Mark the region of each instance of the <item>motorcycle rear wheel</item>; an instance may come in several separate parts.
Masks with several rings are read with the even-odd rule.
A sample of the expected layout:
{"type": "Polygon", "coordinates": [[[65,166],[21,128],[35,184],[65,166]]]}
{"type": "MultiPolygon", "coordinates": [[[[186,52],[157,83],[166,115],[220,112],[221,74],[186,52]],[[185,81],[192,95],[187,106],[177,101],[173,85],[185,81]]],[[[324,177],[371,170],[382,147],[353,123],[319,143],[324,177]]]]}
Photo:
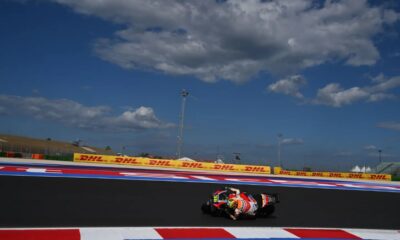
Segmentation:
{"type": "Polygon", "coordinates": [[[275,210],[275,206],[273,205],[268,205],[263,208],[261,209],[260,210],[257,215],[260,217],[267,217],[273,214],[275,210]]]}

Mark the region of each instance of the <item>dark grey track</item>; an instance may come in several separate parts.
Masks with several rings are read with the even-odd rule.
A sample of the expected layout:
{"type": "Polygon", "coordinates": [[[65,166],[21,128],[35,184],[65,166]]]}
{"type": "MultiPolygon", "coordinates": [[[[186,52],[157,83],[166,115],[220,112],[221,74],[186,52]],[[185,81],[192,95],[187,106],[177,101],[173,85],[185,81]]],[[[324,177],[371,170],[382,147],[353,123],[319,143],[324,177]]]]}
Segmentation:
{"type": "Polygon", "coordinates": [[[136,181],[89,179],[58,178],[24,177],[0,176],[0,227],[66,227],[129,226],[253,226],[308,227],[359,228],[388,229],[400,229],[400,194],[396,193],[353,191],[296,188],[251,186],[236,186],[249,192],[274,192],[280,194],[281,201],[272,217],[264,219],[233,221],[223,218],[217,218],[201,214],[200,205],[212,191],[222,186],[217,184],[136,181]]]}

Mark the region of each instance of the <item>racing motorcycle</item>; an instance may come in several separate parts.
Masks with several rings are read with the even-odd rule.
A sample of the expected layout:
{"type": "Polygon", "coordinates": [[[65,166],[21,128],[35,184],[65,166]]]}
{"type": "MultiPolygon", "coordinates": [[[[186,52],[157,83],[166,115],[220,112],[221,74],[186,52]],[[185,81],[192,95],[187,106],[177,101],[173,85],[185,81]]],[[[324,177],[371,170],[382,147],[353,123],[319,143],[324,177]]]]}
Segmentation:
{"type": "MultiPolygon", "coordinates": [[[[207,201],[202,204],[201,209],[204,214],[209,214],[216,217],[222,216],[227,217],[231,214],[230,212],[231,210],[228,205],[228,201],[232,193],[227,186],[223,189],[219,189],[213,192],[207,201]]],[[[244,192],[239,193],[243,194],[251,199],[256,203],[257,209],[254,216],[250,216],[242,215],[241,218],[267,217],[271,215],[275,210],[275,205],[280,202],[279,198],[277,194],[273,194],[261,193],[251,194],[244,192]]]]}

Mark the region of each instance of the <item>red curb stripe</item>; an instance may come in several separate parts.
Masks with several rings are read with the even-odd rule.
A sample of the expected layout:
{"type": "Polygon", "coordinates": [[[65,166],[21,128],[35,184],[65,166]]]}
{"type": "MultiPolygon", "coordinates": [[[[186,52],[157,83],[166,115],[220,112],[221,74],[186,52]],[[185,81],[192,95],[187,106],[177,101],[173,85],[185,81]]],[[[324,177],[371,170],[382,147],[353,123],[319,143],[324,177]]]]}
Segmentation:
{"type": "Polygon", "coordinates": [[[301,238],[326,238],[347,239],[362,239],[362,238],[347,232],[343,230],[325,229],[283,229],[301,238]]]}
{"type": "Polygon", "coordinates": [[[220,228],[186,228],[180,229],[174,228],[156,229],[158,228],[154,229],[165,239],[180,238],[194,239],[203,238],[223,238],[227,239],[228,238],[235,239],[235,237],[224,229],[220,228]]]}
{"type": "Polygon", "coordinates": [[[61,230],[55,229],[38,229],[36,230],[0,230],[0,239],[3,240],[59,240],[80,240],[80,233],[79,229],[65,229],[61,230]]]}

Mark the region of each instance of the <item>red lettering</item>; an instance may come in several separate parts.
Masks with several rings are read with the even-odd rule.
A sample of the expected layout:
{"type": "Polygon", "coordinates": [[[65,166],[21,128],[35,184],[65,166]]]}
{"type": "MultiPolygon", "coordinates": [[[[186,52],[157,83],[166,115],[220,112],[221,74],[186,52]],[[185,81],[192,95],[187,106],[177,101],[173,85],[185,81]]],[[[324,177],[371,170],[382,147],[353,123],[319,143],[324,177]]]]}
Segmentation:
{"type": "Polygon", "coordinates": [[[116,163],[127,164],[140,164],[137,160],[136,158],[128,158],[120,157],[116,157],[115,159],[116,163]]]}
{"type": "Polygon", "coordinates": [[[296,172],[296,175],[299,176],[307,176],[306,172],[296,172]]]}
{"type": "Polygon", "coordinates": [[[245,171],[252,172],[266,172],[264,168],[265,167],[259,167],[245,166],[245,171]]]}
{"type": "Polygon", "coordinates": [[[384,175],[379,175],[373,174],[369,176],[372,178],[370,179],[378,180],[382,180],[386,179],[386,176],[384,175]]]}
{"type": "Polygon", "coordinates": [[[173,166],[169,163],[171,162],[167,160],[150,160],[149,163],[149,165],[162,166],[173,166]]]}
{"type": "Polygon", "coordinates": [[[202,163],[190,162],[183,162],[182,165],[182,167],[189,168],[203,168],[203,167],[202,163]]]}
{"type": "Polygon", "coordinates": [[[313,171],[312,176],[317,176],[322,177],[323,175],[323,173],[319,172],[314,172],[313,171]]]}
{"type": "Polygon", "coordinates": [[[342,176],[342,174],[340,173],[331,173],[330,172],[329,177],[334,177],[341,178],[342,176]]]}
{"type": "Polygon", "coordinates": [[[234,167],[230,165],[220,165],[216,164],[215,166],[214,164],[214,169],[221,170],[234,170],[234,167]]]}
{"type": "Polygon", "coordinates": [[[85,155],[81,155],[80,158],[80,160],[95,162],[99,162],[103,161],[102,157],[100,156],[93,156],[85,155]]]}
{"type": "Polygon", "coordinates": [[[363,179],[362,174],[358,174],[353,173],[349,174],[350,179],[351,178],[355,178],[362,179],[362,177],[363,179]]]}
{"type": "Polygon", "coordinates": [[[286,170],[282,170],[281,169],[280,174],[288,175],[291,175],[291,172],[286,170]]]}

